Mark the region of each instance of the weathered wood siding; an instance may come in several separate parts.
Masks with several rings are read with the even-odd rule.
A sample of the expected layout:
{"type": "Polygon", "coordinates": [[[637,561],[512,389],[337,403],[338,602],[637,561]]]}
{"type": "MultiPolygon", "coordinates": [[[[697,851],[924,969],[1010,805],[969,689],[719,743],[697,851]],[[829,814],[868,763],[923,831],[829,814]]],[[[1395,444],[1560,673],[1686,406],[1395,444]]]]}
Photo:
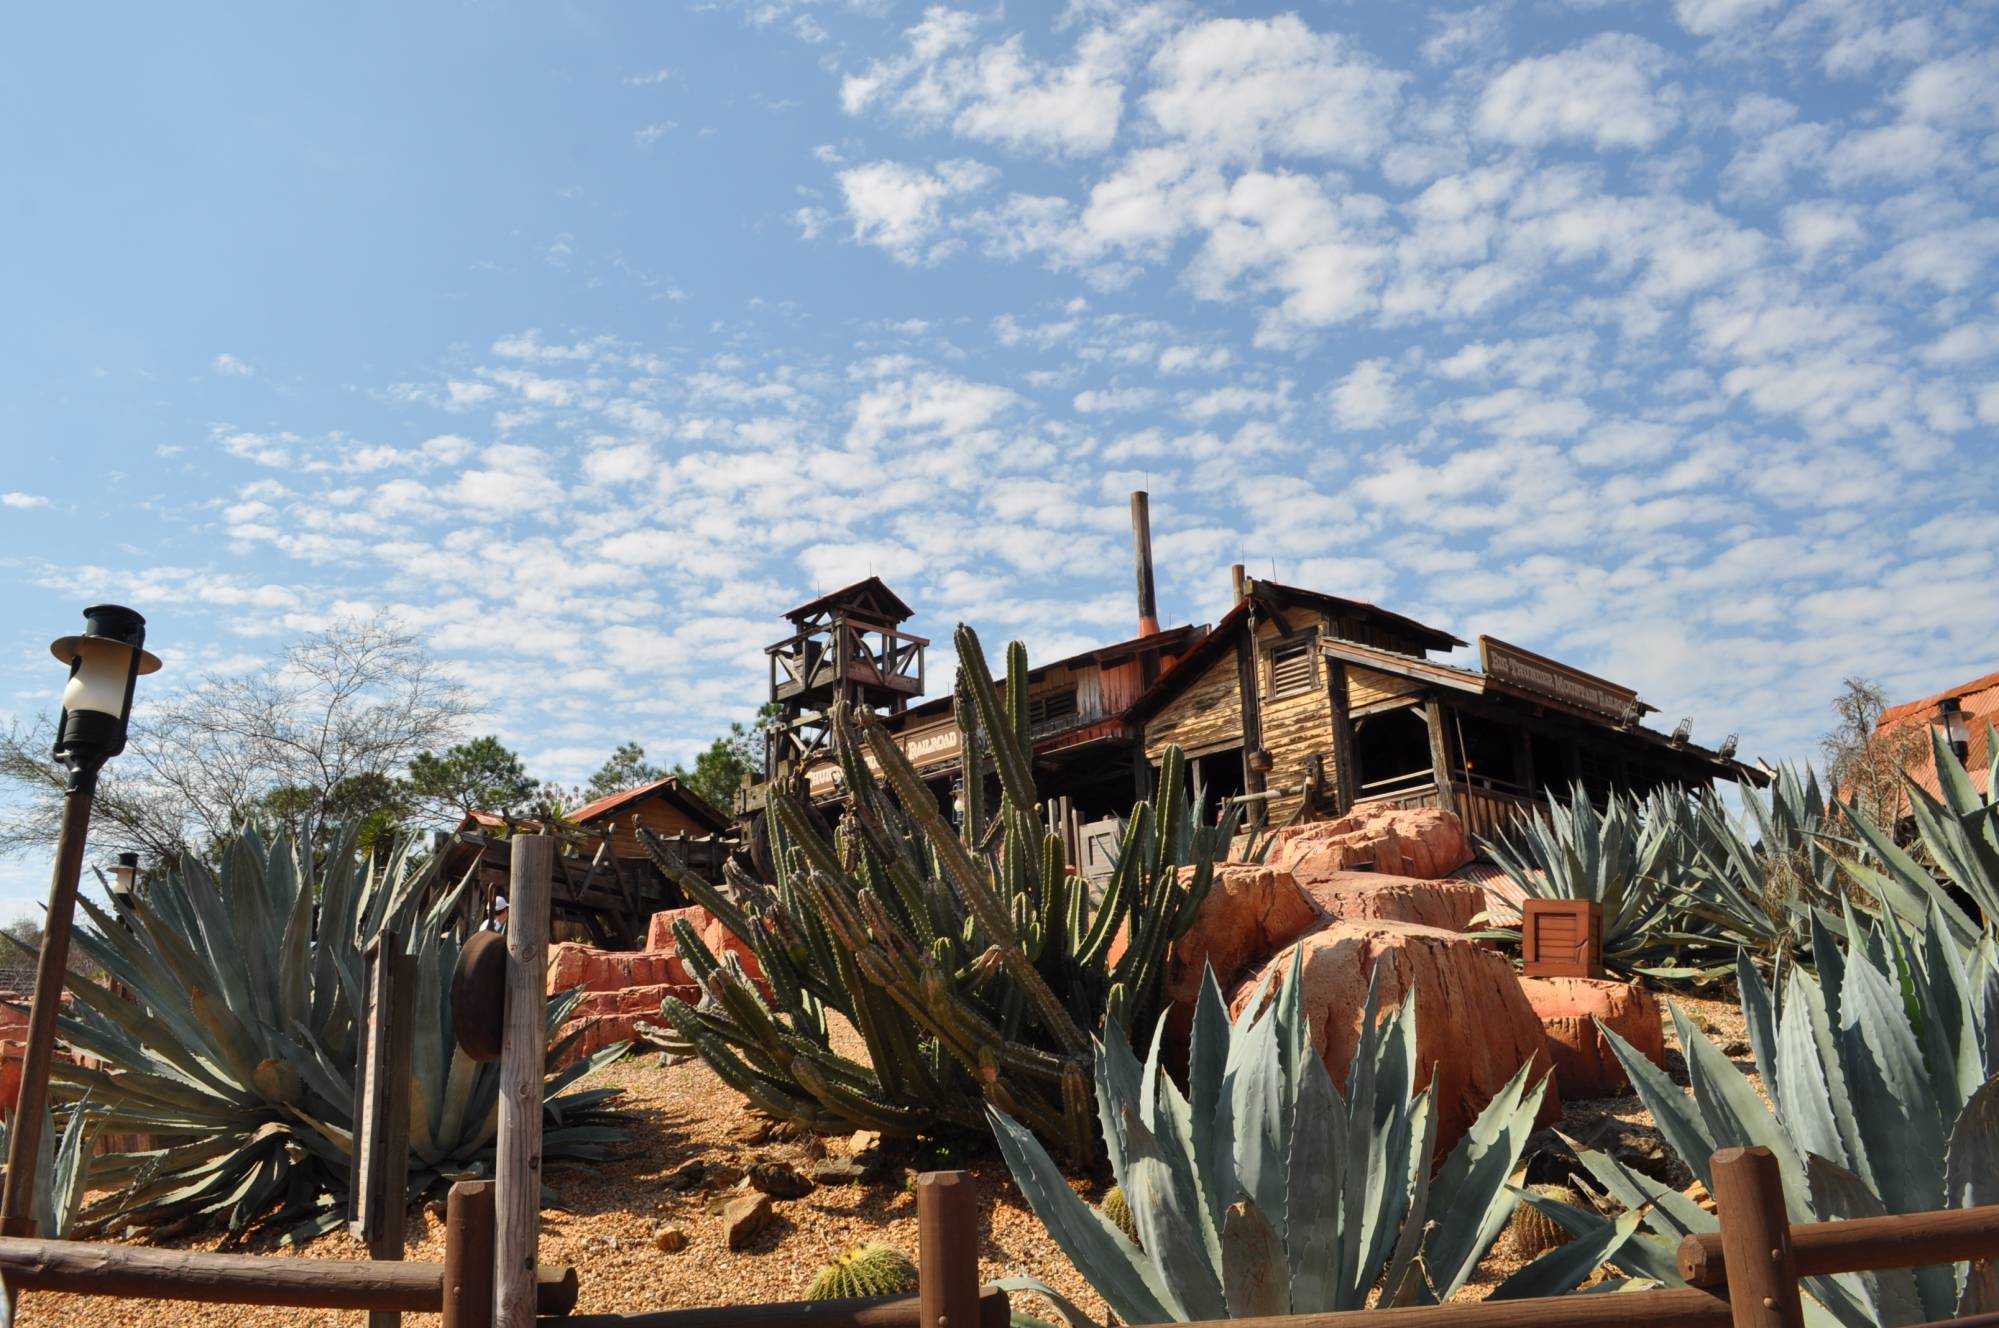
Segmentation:
{"type": "MultiPolygon", "coordinates": [[[[708,827],[694,820],[663,797],[652,797],[638,803],[619,808],[607,815],[613,829],[613,852],[616,857],[646,859],[647,855],[636,834],[635,823],[640,823],[659,835],[673,835],[683,832],[699,837],[713,833],[708,827]]],[[[593,821],[590,828],[598,828],[603,822],[593,821]]]]}
{"type": "Polygon", "coordinates": [[[1347,671],[1350,707],[1359,707],[1404,696],[1414,695],[1423,691],[1423,684],[1412,679],[1376,671],[1358,665],[1348,664],[1347,671]]]}
{"type": "Polygon", "coordinates": [[[1302,790],[1311,756],[1321,756],[1328,781],[1334,769],[1334,745],[1330,704],[1324,684],[1323,662],[1316,649],[1317,635],[1326,629],[1320,614],[1300,608],[1286,612],[1285,619],[1293,634],[1292,639],[1310,641],[1311,683],[1301,691],[1282,697],[1274,696],[1272,648],[1284,639],[1275,621],[1259,622],[1257,643],[1258,683],[1262,700],[1263,744],[1274,760],[1266,779],[1267,788],[1291,790],[1267,801],[1267,816],[1270,823],[1279,823],[1294,813],[1303,800],[1302,790]]]}
{"type": "Polygon", "coordinates": [[[1242,721],[1237,660],[1234,651],[1227,651],[1214,661],[1198,679],[1179,694],[1146,724],[1144,736],[1146,757],[1156,763],[1169,745],[1177,743],[1192,755],[1242,742],[1242,721]]]}

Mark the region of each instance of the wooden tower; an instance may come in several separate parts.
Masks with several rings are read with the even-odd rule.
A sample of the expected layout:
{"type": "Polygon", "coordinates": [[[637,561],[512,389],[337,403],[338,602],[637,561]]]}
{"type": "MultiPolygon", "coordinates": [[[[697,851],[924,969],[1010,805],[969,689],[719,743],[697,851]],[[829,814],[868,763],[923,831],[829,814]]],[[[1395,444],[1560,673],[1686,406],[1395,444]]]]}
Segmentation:
{"type": "Polygon", "coordinates": [[[772,730],[766,753],[766,778],[774,780],[807,764],[828,745],[828,712],[836,701],[846,700],[896,714],[924,692],[923,658],[927,640],[898,630],[914,612],[877,577],[871,577],[796,607],[784,615],[793,626],[793,635],[766,648],[770,663],[770,700],[780,708],[780,721],[772,730]]]}

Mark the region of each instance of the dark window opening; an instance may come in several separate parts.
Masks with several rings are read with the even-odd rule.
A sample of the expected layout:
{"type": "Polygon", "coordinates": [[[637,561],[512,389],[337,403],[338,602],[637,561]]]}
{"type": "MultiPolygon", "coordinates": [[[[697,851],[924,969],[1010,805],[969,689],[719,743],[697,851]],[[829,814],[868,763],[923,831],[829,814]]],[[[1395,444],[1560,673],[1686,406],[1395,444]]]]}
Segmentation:
{"type": "Polygon", "coordinates": [[[1361,717],[1354,722],[1355,768],[1360,800],[1406,792],[1434,782],[1428,726],[1417,707],[1401,707],[1361,717]]]}
{"type": "Polygon", "coordinates": [[[1568,745],[1554,738],[1536,733],[1531,738],[1531,751],[1537,794],[1553,793],[1557,798],[1565,798],[1575,775],[1570,758],[1568,745]]]}
{"type": "Polygon", "coordinates": [[[1465,777],[1473,787],[1492,788],[1507,792],[1522,792],[1518,760],[1519,729],[1479,715],[1459,714],[1455,717],[1458,736],[1462,743],[1462,758],[1465,777]]]}
{"type": "Polygon", "coordinates": [[[1052,690],[1029,698],[1027,704],[1029,725],[1033,726],[1074,717],[1078,712],[1077,688],[1071,687],[1066,689],[1052,690]]]}
{"type": "Polygon", "coordinates": [[[1188,776],[1190,791],[1198,796],[1204,819],[1211,823],[1217,819],[1224,808],[1226,799],[1239,796],[1246,792],[1245,772],[1242,748],[1238,747],[1215,752],[1190,760],[1188,776]]]}

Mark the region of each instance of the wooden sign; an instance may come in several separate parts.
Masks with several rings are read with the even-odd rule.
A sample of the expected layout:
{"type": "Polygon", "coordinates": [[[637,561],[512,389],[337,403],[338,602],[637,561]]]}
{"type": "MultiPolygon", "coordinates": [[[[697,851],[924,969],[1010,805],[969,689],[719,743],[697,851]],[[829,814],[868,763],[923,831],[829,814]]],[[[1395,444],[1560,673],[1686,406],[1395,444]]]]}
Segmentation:
{"type": "MultiPolygon", "coordinates": [[[[961,736],[954,719],[941,724],[893,735],[894,741],[912,765],[922,769],[958,757],[961,736]]],[[[806,776],[809,796],[816,798],[830,795],[841,775],[838,764],[828,759],[808,769],[806,776]]],[[[863,752],[863,760],[870,769],[879,772],[879,764],[870,753],[863,752]]]]}
{"type": "Polygon", "coordinates": [[[1647,711],[1654,708],[1640,702],[1635,691],[1491,637],[1479,636],[1481,667],[1488,679],[1535,693],[1620,721],[1635,706],[1647,711]]]}
{"type": "Polygon", "coordinates": [[[1528,977],[1569,977],[1600,978],[1604,976],[1602,960],[1602,906],[1592,901],[1527,898],[1523,906],[1522,946],[1523,970],[1528,977]]]}

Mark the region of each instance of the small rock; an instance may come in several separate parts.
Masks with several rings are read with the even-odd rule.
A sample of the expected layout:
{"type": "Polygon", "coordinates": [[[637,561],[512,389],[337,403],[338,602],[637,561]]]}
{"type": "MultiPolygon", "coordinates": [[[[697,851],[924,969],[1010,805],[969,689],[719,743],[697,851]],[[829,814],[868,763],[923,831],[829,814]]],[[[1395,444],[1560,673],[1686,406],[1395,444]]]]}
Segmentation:
{"type": "Polygon", "coordinates": [[[745,1173],[743,1168],[729,1163],[711,1163],[707,1165],[702,1183],[708,1189],[726,1189],[737,1186],[743,1181],[745,1173]]]}
{"type": "Polygon", "coordinates": [[[728,1201],[721,1214],[727,1246],[732,1250],[743,1250],[773,1223],[775,1214],[770,1197],[763,1193],[753,1191],[728,1201]]]}
{"type": "Polygon", "coordinates": [[[686,1162],[666,1175],[661,1182],[666,1188],[678,1191],[692,1190],[702,1185],[706,1176],[706,1164],[701,1160],[697,1159],[686,1162]]]}
{"type": "Polygon", "coordinates": [[[748,1173],[748,1180],[755,1189],[778,1199],[795,1199],[811,1192],[815,1184],[793,1164],[785,1161],[766,1161],[753,1164],[748,1173]]]}
{"type": "Polygon", "coordinates": [[[808,1161],[816,1161],[828,1157],[828,1151],[823,1141],[818,1136],[808,1134],[800,1137],[798,1141],[800,1151],[808,1161]]]}
{"type": "Polygon", "coordinates": [[[1724,1055],[1731,1058],[1747,1056],[1752,1054],[1753,1049],[1750,1043],[1745,1040],[1737,1039],[1729,1042],[1722,1046],[1721,1050],[1724,1055]]]}
{"type": "Polygon", "coordinates": [[[665,1253],[674,1253],[683,1249],[689,1244],[689,1237],[685,1231],[676,1226],[661,1226],[654,1232],[653,1241],[656,1248],[665,1253]]]}
{"type": "Polygon", "coordinates": [[[849,1153],[858,1154],[878,1150],[883,1139],[879,1131],[867,1130],[858,1130],[849,1139],[849,1153]]]}
{"type": "Polygon", "coordinates": [[[771,1141],[776,1122],[767,1117],[751,1116],[742,1121],[731,1133],[731,1137],[737,1142],[752,1146],[762,1145],[771,1141]]]}
{"type": "Polygon", "coordinates": [[[812,1181],[821,1186],[834,1186],[864,1183],[868,1170],[866,1166],[850,1158],[826,1157],[815,1162],[810,1169],[809,1174],[812,1181]]]}

